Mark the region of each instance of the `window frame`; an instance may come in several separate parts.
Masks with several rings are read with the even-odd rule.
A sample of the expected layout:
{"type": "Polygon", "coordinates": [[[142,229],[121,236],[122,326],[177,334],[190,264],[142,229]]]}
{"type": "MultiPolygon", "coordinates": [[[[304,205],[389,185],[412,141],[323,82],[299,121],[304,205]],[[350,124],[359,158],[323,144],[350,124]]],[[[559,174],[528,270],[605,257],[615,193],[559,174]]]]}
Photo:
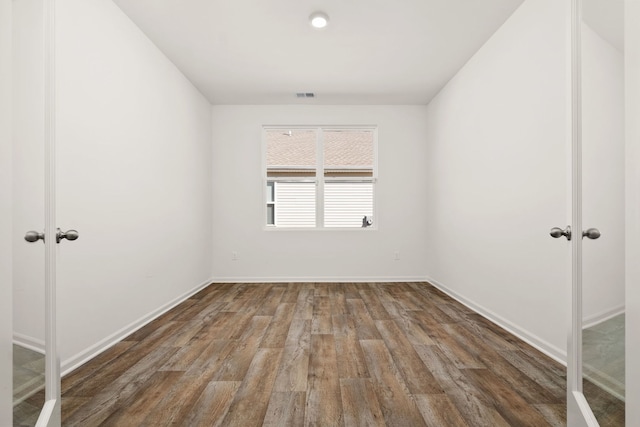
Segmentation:
{"type": "Polygon", "coordinates": [[[320,230],[331,231],[377,231],[379,226],[379,219],[377,209],[378,157],[378,125],[263,125],[261,133],[262,171],[262,190],[263,194],[262,215],[263,229],[269,231],[275,230],[284,231],[316,231],[320,230]],[[316,172],[315,176],[277,178],[267,176],[267,132],[275,130],[281,131],[296,130],[307,130],[314,131],[316,136],[316,172]],[[359,131],[371,131],[373,135],[373,170],[370,178],[356,176],[352,177],[324,177],[324,155],[323,132],[330,131],[359,131]],[[372,182],[372,192],[373,204],[372,208],[373,216],[373,225],[366,227],[325,227],[324,222],[324,188],[325,182],[372,182]],[[268,196],[267,186],[268,182],[314,182],[316,186],[316,194],[315,213],[316,225],[312,227],[294,227],[278,226],[275,214],[277,207],[275,200],[275,184],[274,188],[274,224],[267,224],[268,196]]]}
{"type": "Polygon", "coordinates": [[[267,181],[266,186],[265,196],[266,216],[267,220],[266,225],[270,227],[277,227],[276,220],[276,188],[275,181],[267,181]],[[272,215],[273,223],[269,223],[269,207],[271,206],[273,211],[272,215]],[[269,186],[269,182],[271,182],[272,186],[269,186]],[[271,189],[268,188],[271,187],[271,189]]]}

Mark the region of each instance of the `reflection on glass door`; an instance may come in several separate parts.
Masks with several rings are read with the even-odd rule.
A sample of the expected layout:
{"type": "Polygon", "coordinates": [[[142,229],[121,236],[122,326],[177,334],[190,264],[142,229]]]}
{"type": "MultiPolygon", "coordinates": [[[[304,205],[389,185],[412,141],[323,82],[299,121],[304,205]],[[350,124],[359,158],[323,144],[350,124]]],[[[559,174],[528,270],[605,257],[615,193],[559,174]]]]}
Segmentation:
{"type": "Polygon", "coordinates": [[[624,426],[625,372],[624,368],[625,288],[625,228],[625,205],[624,182],[625,178],[624,103],[624,0],[582,0],[581,40],[582,178],[582,221],[584,230],[582,244],[582,357],[583,393],[600,426],[624,426]]]}
{"type": "Polygon", "coordinates": [[[13,5],[13,133],[14,137],[13,152],[14,191],[13,206],[14,229],[13,238],[14,278],[13,325],[14,329],[13,360],[13,410],[14,426],[34,426],[45,402],[45,247],[42,241],[30,243],[24,240],[26,230],[44,231],[45,192],[44,108],[44,55],[43,2],[39,0],[14,0],[13,5]]]}

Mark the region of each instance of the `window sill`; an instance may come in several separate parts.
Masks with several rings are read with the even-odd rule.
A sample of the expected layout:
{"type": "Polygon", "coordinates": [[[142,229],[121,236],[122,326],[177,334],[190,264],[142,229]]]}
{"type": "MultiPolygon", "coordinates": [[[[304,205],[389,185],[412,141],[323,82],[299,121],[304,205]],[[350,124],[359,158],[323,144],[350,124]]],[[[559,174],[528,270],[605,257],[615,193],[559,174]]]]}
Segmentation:
{"type": "Polygon", "coordinates": [[[359,232],[363,232],[378,231],[377,227],[373,225],[369,227],[287,227],[265,226],[263,228],[264,231],[272,232],[285,231],[302,231],[319,232],[324,231],[331,232],[338,231],[359,232]]]}

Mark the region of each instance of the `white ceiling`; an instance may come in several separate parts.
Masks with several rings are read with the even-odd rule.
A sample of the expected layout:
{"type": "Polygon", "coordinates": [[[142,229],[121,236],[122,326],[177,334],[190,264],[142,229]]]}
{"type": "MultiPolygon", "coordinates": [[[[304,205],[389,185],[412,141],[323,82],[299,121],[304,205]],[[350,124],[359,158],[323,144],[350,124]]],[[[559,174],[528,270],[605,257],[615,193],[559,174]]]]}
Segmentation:
{"type": "Polygon", "coordinates": [[[426,104],[521,4],[522,0],[190,0],[113,0],[204,94],[214,104],[426,104]],[[323,30],[313,29],[308,23],[309,14],[320,9],[330,16],[329,26],[323,30]],[[296,99],[295,92],[315,92],[316,99],[296,99]]]}

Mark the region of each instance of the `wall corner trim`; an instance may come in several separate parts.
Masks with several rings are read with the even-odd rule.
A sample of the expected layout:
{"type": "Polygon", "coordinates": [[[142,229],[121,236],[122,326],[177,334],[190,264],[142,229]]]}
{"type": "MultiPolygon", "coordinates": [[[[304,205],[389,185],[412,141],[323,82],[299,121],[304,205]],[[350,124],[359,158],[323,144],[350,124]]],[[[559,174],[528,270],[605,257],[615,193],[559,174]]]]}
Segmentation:
{"type": "Polygon", "coordinates": [[[567,355],[566,350],[563,350],[553,345],[504,318],[476,303],[466,298],[452,290],[445,285],[431,278],[427,278],[426,281],[449,296],[482,316],[493,323],[527,343],[564,366],[568,363],[566,361],[567,355]]]}
{"type": "Polygon", "coordinates": [[[71,357],[61,362],[61,375],[63,377],[116,344],[132,333],[146,325],[213,283],[211,278],[202,282],[190,290],[144,316],[124,327],[93,345],[71,357]]]}

